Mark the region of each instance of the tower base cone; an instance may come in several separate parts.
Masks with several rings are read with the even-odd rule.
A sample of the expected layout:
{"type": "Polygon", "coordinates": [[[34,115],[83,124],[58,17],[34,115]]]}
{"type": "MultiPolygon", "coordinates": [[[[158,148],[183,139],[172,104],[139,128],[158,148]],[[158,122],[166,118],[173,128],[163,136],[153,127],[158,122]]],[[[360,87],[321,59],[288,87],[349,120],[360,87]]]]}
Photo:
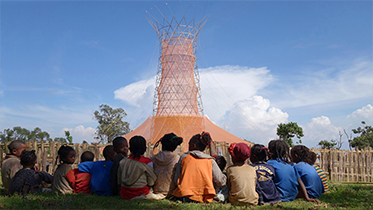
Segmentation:
{"type": "Polygon", "coordinates": [[[147,120],[134,130],[124,136],[127,140],[136,135],[140,135],[144,137],[147,141],[154,144],[164,135],[168,133],[173,133],[183,138],[183,143],[181,146],[181,152],[185,152],[188,151],[188,143],[191,137],[196,134],[202,133],[202,131],[209,132],[213,140],[217,142],[236,143],[245,143],[250,145],[253,144],[236,136],[228,132],[212,123],[207,117],[203,116],[189,116],[177,115],[175,116],[159,116],[149,117],[147,120]]]}

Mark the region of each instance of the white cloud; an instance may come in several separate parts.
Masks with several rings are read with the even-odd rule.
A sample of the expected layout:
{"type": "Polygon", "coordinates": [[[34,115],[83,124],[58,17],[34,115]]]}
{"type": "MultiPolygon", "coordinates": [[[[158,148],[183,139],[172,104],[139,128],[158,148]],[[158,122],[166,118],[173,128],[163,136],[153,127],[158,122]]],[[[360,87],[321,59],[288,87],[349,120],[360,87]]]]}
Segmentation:
{"type": "Polygon", "coordinates": [[[356,123],[356,122],[359,123],[362,121],[364,121],[368,124],[373,124],[373,106],[370,104],[369,104],[359,109],[358,109],[351,114],[347,116],[347,119],[356,123]]]}
{"type": "MultiPolygon", "coordinates": [[[[323,140],[327,140],[329,141],[333,139],[334,140],[338,140],[339,138],[339,131],[343,131],[343,129],[339,127],[334,126],[331,122],[329,118],[325,116],[321,116],[321,117],[312,118],[311,121],[306,126],[302,126],[304,131],[304,136],[302,139],[303,144],[304,144],[309,147],[316,147],[319,141],[323,140]]],[[[344,143],[344,147],[347,143],[344,143]]]]}
{"type": "Polygon", "coordinates": [[[83,125],[80,125],[74,128],[63,128],[60,132],[60,137],[65,137],[65,135],[64,131],[70,131],[70,134],[73,138],[73,142],[76,143],[82,143],[84,139],[85,140],[89,143],[98,141],[94,139],[96,130],[94,128],[90,127],[85,128],[83,125]]]}
{"type": "MultiPolygon", "coordinates": [[[[202,92],[202,99],[204,110],[204,114],[209,116],[212,121],[218,121],[223,117],[225,113],[233,107],[236,102],[253,96],[261,89],[267,86],[274,79],[266,67],[258,68],[250,68],[238,66],[228,66],[222,66],[212,67],[204,69],[200,69],[200,84],[202,92]]],[[[142,119],[140,123],[148,116],[144,116],[144,113],[151,114],[153,97],[155,88],[155,76],[147,80],[142,80],[123,87],[114,91],[115,97],[113,98],[121,100],[132,106],[136,106],[139,110],[133,115],[130,113],[132,120],[137,120],[137,123],[131,123],[131,125],[139,126],[138,118],[142,119]]]]}
{"type": "Polygon", "coordinates": [[[296,107],[320,104],[324,104],[334,102],[367,97],[372,97],[373,95],[373,69],[373,63],[370,61],[366,61],[358,60],[349,66],[337,67],[334,66],[330,68],[321,70],[313,70],[307,73],[310,75],[302,74],[287,79],[287,84],[281,84],[287,87],[281,87],[281,98],[274,96],[273,100],[271,99],[276,105],[282,108],[289,107],[296,107]],[[291,81],[295,79],[296,77],[298,81],[291,81]]]}
{"type": "Polygon", "coordinates": [[[260,96],[253,96],[253,97],[239,101],[234,104],[233,108],[228,111],[221,122],[224,126],[223,127],[228,130],[242,138],[244,138],[250,141],[267,144],[269,140],[276,138],[276,134],[277,124],[287,122],[289,117],[287,113],[281,111],[280,109],[270,106],[270,101],[260,96]]]}

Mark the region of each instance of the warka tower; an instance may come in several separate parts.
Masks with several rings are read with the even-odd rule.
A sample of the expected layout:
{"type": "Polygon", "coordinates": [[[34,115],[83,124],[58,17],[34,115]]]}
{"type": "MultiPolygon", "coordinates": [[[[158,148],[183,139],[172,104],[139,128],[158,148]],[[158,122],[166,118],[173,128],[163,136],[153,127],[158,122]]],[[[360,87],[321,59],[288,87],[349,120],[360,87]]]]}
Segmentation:
{"type": "Polygon", "coordinates": [[[151,116],[142,124],[124,137],[128,139],[136,135],[141,135],[149,142],[155,143],[165,134],[173,132],[184,139],[181,149],[182,152],[187,151],[189,139],[194,135],[203,132],[201,131],[209,132],[214,141],[231,143],[236,142],[250,143],[242,139],[235,136],[213,124],[206,116],[203,116],[203,108],[202,104],[196,53],[197,47],[197,38],[200,32],[207,20],[207,15],[198,22],[193,19],[188,22],[185,15],[179,21],[173,16],[170,21],[163,16],[162,21],[157,21],[154,17],[149,14],[148,20],[158,35],[160,44],[160,53],[154,98],[153,116],[151,116]]]}

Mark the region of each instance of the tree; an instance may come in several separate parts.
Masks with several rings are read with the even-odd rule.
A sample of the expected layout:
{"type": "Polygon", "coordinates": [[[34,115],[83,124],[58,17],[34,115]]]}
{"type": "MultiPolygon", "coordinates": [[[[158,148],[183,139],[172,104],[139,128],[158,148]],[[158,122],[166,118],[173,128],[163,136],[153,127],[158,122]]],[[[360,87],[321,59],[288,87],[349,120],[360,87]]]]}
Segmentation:
{"type": "Polygon", "coordinates": [[[335,147],[337,144],[336,140],[326,141],[328,140],[322,140],[318,143],[319,147],[320,145],[322,149],[330,149],[335,148],[335,147]]]}
{"type": "Polygon", "coordinates": [[[112,142],[115,137],[124,135],[130,132],[129,125],[129,123],[122,120],[126,115],[125,111],[121,108],[114,109],[109,106],[105,104],[103,104],[99,106],[99,111],[94,111],[95,120],[97,120],[99,124],[96,128],[97,139],[99,139],[99,143],[105,142],[110,143],[112,142]]]}
{"type": "Polygon", "coordinates": [[[296,143],[302,143],[301,138],[302,137],[304,136],[303,131],[303,129],[297,125],[298,124],[294,122],[290,122],[286,124],[284,124],[280,123],[277,128],[277,134],[281,140],[283,140],[291,147],[295,146],[294,145],[292,138],[296,136],[299,140],[300,141],[296,143]]]}
{"type": "Polygon", "coordinates": [[[366,125],[365,121],[360,122],[364,125],[363,127],[359,127],[356,129],[352,129],[352,132],[355,134],[360,134],[360,136],[356,137],[355,137],[351,140],[349,140],[350,146],[355,148],[362,149],[369,146],[373,148],[373,127],[371,126],[366,125]]]}
{"type": "Polygon", "coordinates": [[[70,137],[70,132],[68,131],[64,131],[65,133],[66,138],[69,143],[72,144],[73,142],[72,141],[73,137],[71,135],[70,137]]]}
{"type": "Polygon", "coordinates": [[[4,143],[5,142],[10,142],[14,140],[13,134],[14,132],[12,129],[8,128],[9,129],[4,129],[4,130],[2,133],[0,130],[0,141],[4,143]]]}
{"type": "Polygon", "coordinates": [[[67,143],[67,140],[65,138],[59,137],[55,137],[54,140],[55,142],[66,143],[67,143]]]}

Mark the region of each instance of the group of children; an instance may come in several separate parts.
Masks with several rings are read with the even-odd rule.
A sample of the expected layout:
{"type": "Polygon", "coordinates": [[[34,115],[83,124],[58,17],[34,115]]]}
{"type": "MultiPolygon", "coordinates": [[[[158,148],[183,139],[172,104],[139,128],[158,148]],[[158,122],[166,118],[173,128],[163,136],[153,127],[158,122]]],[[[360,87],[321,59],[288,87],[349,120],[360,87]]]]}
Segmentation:
{"type": "Polygon", "coordinates": [[[291,201],[297,198],[303,198],[308,201],[319,202],[316,198],[329,190],[326,177],[322,170],[314,164],[317,155],[301,144],[290,149],[284,140],[270,140],[268,147],[258,144],[251,147],[243,143],[233,143],[228,148],[233,164],[225,170],[226,162],[224,156],[217,156],[213,145],[213,141],[209,133],[203,132],[193,136],[189,142],[189,151],[179,156],[173,152],[184,140],[172,133],[165,135],[156,143],[155,148],[161,143],[163,150],[151,158],[143,157],[146,150],[146,140],[141,136],[134,136],[128,141],[123,137],[114,138],[113,145],[106,146],[103,151],[104,161],[93,161],[94,157],[92,152],[86,151],[81,156],[81,162],[76,169],[72,168],[76,154],[74,148],[67,146],[62,146],[58,152],[59,165],[54,173],[53,180],[49,174],[35,170],[36,156],[34,151],[25,151],[26,145],[20,141],[13,141],[9,146],[11,153],[3,163],[1,172],[3,184],[9,194],[35,192],[41,192],[48,189],[46,185],[51,184],[52,191],[62,193],[92,193],[100,196],[111,195],[119,195],[125,199],[160,199],[167,198],[184,202],[228,202],[234,205],[252,205],[276,203],[283,201],[291,201]],[[210,154],[203,153],[209,147],[210,154]]]}

